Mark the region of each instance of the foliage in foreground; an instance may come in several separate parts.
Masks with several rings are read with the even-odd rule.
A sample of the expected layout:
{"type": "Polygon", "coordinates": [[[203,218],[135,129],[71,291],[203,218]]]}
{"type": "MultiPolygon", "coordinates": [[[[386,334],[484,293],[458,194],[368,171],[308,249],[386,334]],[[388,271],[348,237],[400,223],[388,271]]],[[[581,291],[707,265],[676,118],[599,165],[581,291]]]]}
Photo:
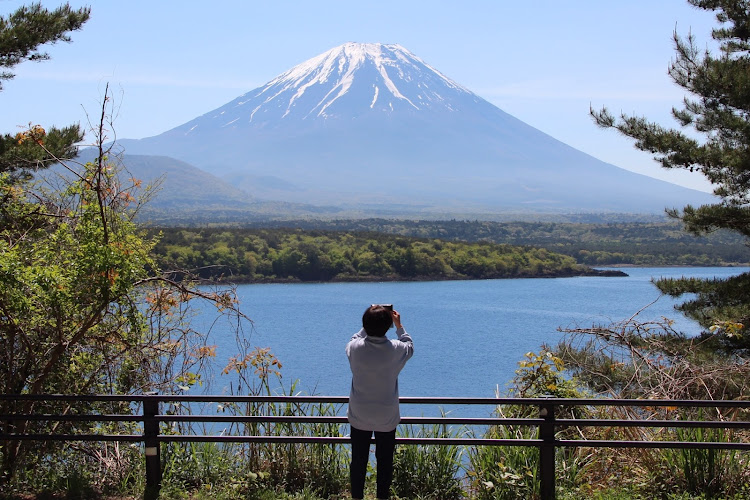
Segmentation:
{"type": "MultiPolygon", "coordinates": [[[[234,317],[239,334],[246,318],[239,310],[232,288],[216,289],[196,286],[189,276],[176,280],[170,272],[160,271],[151,254],[155,242],[133,223],[139,207],[139,181],[122,178],[115,163],[108,160],[104,148],[106,99],[98,128],[94,130],[99,153],[95,162],[82,165],[71,162],[62,162],[72,177],[62,179],[58,187],[50,188],[23,177],[0,173],[0,356],[0,394],[136,394],[150,391],[173,392],[202,381],[203,363],[214,351],[206,345],[207,331],[198,331],[189,323],[193,305],[198,302],[215,306],[217,313],[234,317]]],[[[0,485],[11,483],[15,475],[37,470],[42,462],[65,447],[53,442],[7,441],[0,443],[0,485]]],[[[68,415],[78,412],[120,412],[134,409],[120,403],[87,403],[72,407],[69,403],[43,400],[9,401],[0,401],[0,413],[44,413],[68,415]]],[[[45,423],[4,420],[0,425],[3,433],[79,432],[97,428],[92,422],[57,423],[46,429],[45,423]]],[[[30,129],[28,136],[36,147],[45,150],[45,137],[30,129]]]]}
{"type": "MultiPolygon", "coordinates": [[[[662,167],[682,169],[702,174],[712,185],[719,202],[695,207],[688,205],[681,210],[670,210],[669,215],[682,221],[687,231],[698,236],[722,229],[732,231],[747,239],[750,235],[750,110],[750,32],[747,28],[750,17],[750,3],[738,0],[687,0],[692,6],[715,13],[719,26],[712,31],[712,37],[719,45],[718,55],[700,48],[692,34],[684,38],[674,33],[676,55],[669,68],[670,79],[689,93],[680,109],[673,108],[672,114],[681,129],[667,129],[642,117],[622,115],[618,119],[605,109],[591,114],[599,126],[615,129],[634,140],[636,148],[652,153],[662,167]]],[[[697,298],[686,303],[682,310],[708,328],[729,321],[738,326],[734,336],[726,347],[750,352],[750,294],[746,293],[750,285],[750,273],[745,273],[724,284],[721,280],[673,280],[657,283],[661,290],[673,296],[695,293],[697,298]],[[740,289],[745,293],[733,293],[740,289]]]]}
{"type": "MultiPolygon", "coordinates": [[[[78,124],[60,129],[32,125],[17,134],[0,134],[0,394],[134,394],[156,389],[165,391],[200,382],[202,362],[212,351],[205,343],[205,332],[195,332],[188,320],[192,301],[206,301],[243,322],[231,290],[200,289],[183,277],[179,282],[158,267],[151,256],[155,240],[144,234],[133,222],[141,205],[139,180],[125,178],[104,147],[112,104],[106,90],[98,123],[90,124],[96,158],[85,165],[71,161],[84,134],[78,124]],[[69,174],[54,185],[32,181],[36,172],[56,163],[69,174]]],[[[21,62],[49,59],[40,47],[71,39],[69,33],[80,29],[90,16],[90,8],[73,9],[67,4],[51,11],[36,2],[0,17],[0,83],[13,77],[12,69],[21,62]]],[[[57,467],[48,471],[63,484],[86,481],[96,468],[77,467],[88,462],[100,465],[131,456],[127,448],[97,448],[75,443],[71,448],[54,442],[0,441],[0,488],[5,492],[6,486],[41,472],[51,462],[57,467]],[[74,451],[80,451],[81,461],[69,456],[74,451]]],[[[134,409],[118,404],[85,403],[73,408],[69,403],[32,400],[0,402],[0,414],[31,412],[68,415],[78,412],[120,412],[134,409]]],[[[46,430],[42,422],[4,420],[0,425],[1,433],[109,431],[118,427],[83,422],[73,423],[53,422],[46,430]]]]}
{"type": "MultiPolygon", "coordinates": [[[[555,349],[555,356],[564,362],[567,374],[593,394],[615,399],[746,400],[750,394],[750,362],[737,351],[728,356],[715,335],[708,333],[692,339],[674,330],[669,320],[640,322],[636,313],[632,318],[609,325],[565,330],[567,337],[555,349]]],[[[744,498],[750,495],[750,453],[729,450],[672,449],[597,449],[589,451],[596,465],[589,467],[589,483],[630,488],[658,499],[679,492],[704,495],[708,498],[744,498]]],[[[750,442],[750,434],[747,429],[702,429],[655,427],[651,428],[614,429],[585,432],[596,439],[621,439],[657,441],[750,442]]],[[[691,406],[659,407],[631,407],[611,408],[609,415],[603,415],[602,410],[592,411],[592,417],[633,419],[747,421],[750,417],[748,409],[691,406]]]]}
{"type": "MultiPolygon", "coordinates": [[[[349,446],[324,445],[250,443],[172,443],[161,447],[164,472],[162,498],[348,499],[349,446]]],[[[557,450],[556,459],[558,498],[624,499],[629,498],[689,499],[708,498],[742,499],[750,497],[750,455],[746,452],[711,450],[575,448],[557,450]]],[[[496,500],[538,498],[538,449],[520,446],[479,447],[423,445],[399,445],[396,454],[393,490],[394,498],[439,500],[458,499],[496,500]]],[[[67,492],[68,497],[93,497],[101,495],[140,495],[144,486],[142,451],[138,446],[83,444],[45,457],[36,471],[20,475],[14,484],[16,491],[67,492]]],[[[547,350],[528,354],[520,363],[508,395],[522,397],[582,397],[588,393],[578,381],[565,374],[562,359],[547,350]]],[[[750,441],[750,436],[739,431],[685,430],[662,428],[576,428],[559,429],[557,438],[723,441],[750,441]]],[[[280,362],[266,349],[257,349],[228,364],[225,375],[237,377],[232,384],[235,394],[258,395],[281,394],[271,389],[270,379],[280,381],[280,362]]],[[[307,403],[249,403],[217,405],[198,409],[182,405],[165,408],[166,413],[219,413],[237,415],[341,415],[342,405],[307,403]]],[[[440,438],[472,436],[507,439],[534,439],[537,434],[535,426],[501,425],[475,430],[438,424],[400,426],[399,436],[440,438]]],[[[697,419],[713,416],[689,409],[660,409],[646,406],[635,410],[612,408],[606,412],[596,407],[562,407],[557,411],[560,418],[598,418],[697,419]]],[[[250,422],[233,424],[221,430],[223,435],[290,435],[343,436],[348,430],[335,424],[250,422]]],[[[536,418],[537,408],[503,404],[492,412],[499,418],[536,418]]],[[[196,424],[180,424],[161,431],[194,434],[215,433],[196,424]]],[[[374,474],[369,474],[367,492],[374,495],[374,474]]],[[[747,416],[727,413],[721,416],[726,420],[743,419],[747,416]]],[[[297,394],[294,383],[284,393],[297,394]]]]}

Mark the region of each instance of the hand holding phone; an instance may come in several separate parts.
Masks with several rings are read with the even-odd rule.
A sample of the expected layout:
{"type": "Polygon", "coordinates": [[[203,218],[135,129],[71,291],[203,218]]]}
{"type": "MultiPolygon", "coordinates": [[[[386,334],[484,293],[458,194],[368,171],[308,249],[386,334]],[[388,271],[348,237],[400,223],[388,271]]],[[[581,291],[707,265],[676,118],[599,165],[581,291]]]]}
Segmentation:
{"type": "Polygon", "coordinates": [[[397,311],[393,310],[391,312],[393,319],[394,326],[397,328],[402,328],[402,324],[401,322],[400,315],[397,311]]]}

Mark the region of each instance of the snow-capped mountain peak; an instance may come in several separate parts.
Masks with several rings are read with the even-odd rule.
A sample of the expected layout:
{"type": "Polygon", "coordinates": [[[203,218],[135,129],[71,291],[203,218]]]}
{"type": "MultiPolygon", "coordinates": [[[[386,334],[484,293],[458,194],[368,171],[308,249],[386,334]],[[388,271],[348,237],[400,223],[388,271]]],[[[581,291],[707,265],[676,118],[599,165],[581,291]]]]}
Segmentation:
{"type": "Polygon", "coordinates": [[[453,111],[456,97],[476,99],[475,95],[444,75],[398,44],[362,43],[348,42],[310,59],[288,70],[265,85],[242,96],[210,114],[213,119],[222,121],[224,125],[237,126],[264,123],[282,118],[321,119],[343,116],[352,117],[374,112],[389,113],[401,110],[440,110],[453,111]]]}
{"type": "Polygon", "coordinates": [[[510,213],[533,211],[555,213],[578,212],[663,213],[663,207],[705,203],[709,197],[607,165],[535,129],[460,86],[399,45],[347,43],[297,65],[266,84],[218,108],[155,137],[127,143],[128,153],[170,155],[227,179],[234,187],[242,187],[259,199],[353,207],[365,214],[369,207],[386,207],[384,214],[409,204],[445,214],[454,209],[461,214],[509,209],[510,213]]]}
{"type": "MultiPolygon", "coordinates": [[[[434,73],[433,77],[448,88],[468,92],[456,83],[449,79],[401,46],[396,44],[390,45],[375,43],[357,43],[349,42],[300,64],[270,82],[263,90],[280,87],[284,90],[291,88],[298,89],[290,101],[290,106],[309,88],[314,85],[332,84],[332,88],[318,106],[318,115],[323,115],[328,107],[350,90],[358,70],[371,63],[379,75],[384,88],[382,95],[378,84],[373,85],[372,100],[368,105],[373,109],[379,99],[388,99],[388,93],[393,98],[404,101],[417,110],[430,100],[426,96],[416,103],[398,89],[414,81],[415,72],[422,76],[429,72],[434,73]]],[[[428,86],[417,83],[418,88],[424,88],[426,94],[428,86]]]]}

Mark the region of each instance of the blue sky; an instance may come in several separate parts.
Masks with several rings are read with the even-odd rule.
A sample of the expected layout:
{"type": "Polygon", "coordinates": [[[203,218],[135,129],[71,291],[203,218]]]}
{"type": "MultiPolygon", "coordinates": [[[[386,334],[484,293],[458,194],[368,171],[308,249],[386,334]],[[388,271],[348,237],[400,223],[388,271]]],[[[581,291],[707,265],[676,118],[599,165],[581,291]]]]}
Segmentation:
{"type": "MultiPolygon", "coordinates": [[[[73,34],[73,43],[55,45],[48,50],[53,60],[16,66],[16,79],[4,82],[0,100],[0,132],[13,132],[32,121],[46,127],[96,119],[106,83],[113,90],[117,113],[113,124],[118,138],[139,138],[157,135],[220,106],[246,92],[260,86],[291,67],[347,41],[398,43],[460,84],[523,121],[576,148],[614,165],[695,188],[706,189],[708,185],[699,174],[665,171],[616,132],[598,129],[588,116],[589,106],[645,116],[671,127],[670,109],[681,102],[685,93],[671,82],[666,72],[673,53],[672,32],[695,34],[701,47],[713,48],[709,33],[716,24],[714,14],[695,9],[682,0],[540,0],[525,2],[502,0],[352,2],[332,0],[263,2],[232,0],[199,1],[187,0],[96,0],[92,2],[70,1],[74,7],[91,5],[92,17],[82,30],[73,34]]],[[[0,15],[5,15],[30,1],[0,0],[0,15]]],[[[41,2],[52,9],[61,2],[41,2]]]]}

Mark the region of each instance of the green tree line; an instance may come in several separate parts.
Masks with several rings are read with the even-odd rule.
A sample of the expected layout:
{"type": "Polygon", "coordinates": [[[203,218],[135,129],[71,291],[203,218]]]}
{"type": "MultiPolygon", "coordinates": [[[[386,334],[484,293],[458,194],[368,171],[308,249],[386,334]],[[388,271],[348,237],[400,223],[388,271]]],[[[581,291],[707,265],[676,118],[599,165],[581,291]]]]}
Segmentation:
{"type": "Polygon", "coordinates": [[[591,269],[577,264],[573,258],[541,248],[523,247],[487,242],[464,242],[406,237],[376,233],[358,233],[276,228],[269,229],[183,228],[163,228],[155,252],[160,263],[171,268],[189,270],[204,278],[229,278],[235,282],[262,281],[316,281],[398,279],[472,279],[570,276],[594,273],[591,269]]]}
{"type": "Polygon", "coordinates": [[[734,232],[722,230],[700,237],[684,232],[679,222],[629,222],[609,223],[505,222],[473,220],[404,220],[372,218],[370,219],[255,221],[250,225],[223,225],[223,227],[246,228],[268,228],[291,227],[309,230],[376,232],[401,236],[452,241],[485,242],[538,247],[573,257],[579,264],[593,266],[635,265],[640,266],[718,266],[747,264],[750,260],[750,251],[743,237],[734,232]]]}

